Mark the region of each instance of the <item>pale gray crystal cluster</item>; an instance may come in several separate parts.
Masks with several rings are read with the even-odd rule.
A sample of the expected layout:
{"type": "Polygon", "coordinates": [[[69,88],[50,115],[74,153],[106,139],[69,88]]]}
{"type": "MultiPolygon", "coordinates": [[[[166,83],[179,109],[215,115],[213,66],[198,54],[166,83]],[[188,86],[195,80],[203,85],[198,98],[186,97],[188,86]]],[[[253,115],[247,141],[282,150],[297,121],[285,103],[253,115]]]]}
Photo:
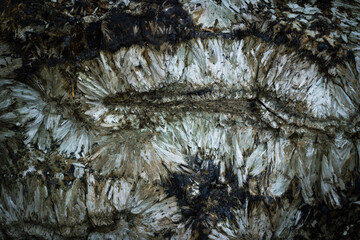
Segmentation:
{"type": "Polygon", "coordinates": [[[153,1],[61,0],[21,1],[5,0],[0,6],[0,239],[246,239],[359,239],[360,232],[360,1],[331,0],[278,1],[272,0],[183,0],[153,1]]]}

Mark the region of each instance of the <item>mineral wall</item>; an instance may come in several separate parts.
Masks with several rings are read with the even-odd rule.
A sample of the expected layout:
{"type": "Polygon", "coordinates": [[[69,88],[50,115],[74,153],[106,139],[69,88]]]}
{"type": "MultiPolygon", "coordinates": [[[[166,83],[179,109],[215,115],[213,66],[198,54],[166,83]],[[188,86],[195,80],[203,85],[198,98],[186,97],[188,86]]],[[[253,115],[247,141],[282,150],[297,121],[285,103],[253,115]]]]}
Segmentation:
{"type": "Polygon", "coordinates": [[[309,239],[360,239],[360,233],[360,114],[360,1],[322,0],[282,1],[270,0],[180,0],[135,0],[30,0],[24,1],[2,0],[0,7],[0,239],[309,239]]]}

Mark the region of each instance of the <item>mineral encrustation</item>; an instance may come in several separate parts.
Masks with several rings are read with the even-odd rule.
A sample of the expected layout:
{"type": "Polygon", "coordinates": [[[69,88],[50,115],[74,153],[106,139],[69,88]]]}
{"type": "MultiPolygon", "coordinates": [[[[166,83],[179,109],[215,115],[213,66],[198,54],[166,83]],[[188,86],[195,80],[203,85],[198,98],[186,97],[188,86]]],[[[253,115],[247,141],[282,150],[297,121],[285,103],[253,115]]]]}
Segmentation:
{"type": "Polygon", "coordinates": [[[1,0],[0,8],[0,239],[301,239],[360,239],[360,0],[284,0],[203,0],[1,0]]]}

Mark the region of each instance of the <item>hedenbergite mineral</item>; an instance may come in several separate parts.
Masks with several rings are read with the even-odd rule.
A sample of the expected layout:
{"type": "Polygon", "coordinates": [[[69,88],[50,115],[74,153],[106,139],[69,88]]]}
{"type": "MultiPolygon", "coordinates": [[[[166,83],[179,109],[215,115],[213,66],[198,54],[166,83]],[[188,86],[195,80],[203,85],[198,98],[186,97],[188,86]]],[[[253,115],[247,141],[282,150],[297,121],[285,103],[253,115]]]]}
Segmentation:
{"type": "Polygon", "coordinates": [[[24,239],[28,238],[57,239],[75,238],[106,239],[310,239],[318,238],[345,239],[359,238],[360,188],[359,168],[360,38],[359,27],[360,3],[334,0],[327,3],[323,1],[280,2],[276,1],[66,1],[9,1],[1,2],[0,73],[0,143],[1,155],[0,238],[24,239]]]}

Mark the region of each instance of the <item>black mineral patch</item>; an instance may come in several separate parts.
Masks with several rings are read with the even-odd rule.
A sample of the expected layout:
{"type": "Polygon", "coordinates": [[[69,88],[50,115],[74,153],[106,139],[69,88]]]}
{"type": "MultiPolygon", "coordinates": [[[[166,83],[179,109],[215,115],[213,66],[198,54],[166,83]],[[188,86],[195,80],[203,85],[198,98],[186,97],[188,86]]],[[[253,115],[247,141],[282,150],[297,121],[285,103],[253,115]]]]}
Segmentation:
{"type": "Polygon", "coordinates": [[[189,165],[192,167],[193,173],[171,173],[170,181],[166,186],[166,191],[169,197],[176,196],[183,218],[182,222],[187,222],[187,227],[191,225],[195,239],[207,239],[210,230],[219,221],[223,221],[227,220],[234,221],[235,219],[231,210],[234,208],[240,208],[245,202],[246,194],[244,190],[239,188],[237,178],[231,171],[227,170],[225,176],[226,180],[225,183],[219,182],[220,170],[218,165],[215,165],[213,159],[205,160],[201,159],[198,155],[188,158],[189,165]]]}
{"type": "MultiPolygon", "coordinates": [[[[172,1],[165,5],[145,5],[141,15],[132,15],[121,10],[115,10],[111,12],[110,16],[101,22],[100,30],[102,34],[98,34],[94,35],[101,38],[101,48],[111,51],[115,51],[123,46],[129,46],[133,44],[141,44],[148,43],[159,46],[165,42],[175,43],[181,41],[192,38],[193,25],[191,19],[178,2],[172,1]]],[[[98,43],[100,39],[93,39],[98,43]]],[[[90,40],[88,37],[88,43],[90,40]]]]}
{"type": "Polygon", "coordinates": [[[77,1],[73,3],[67,0],[54,2],[42,0],[19,1],[6,1],[0,4],[0,12],[4,13],[0,20],[6,19],[7,25],[0,26],[1,36],[14,45],[14,51],[23,58],[24,67],[17,72],[23,77],[22,73],[30,74],[38,70],[43,63],[52,66],[68,62],[74,62],[96,57],[100,49],[113,52],[122,47],[127,47],[134,44],[150,44],[159,46],[166,42],[172,44],[193,38],[194,27],[190,17],[178,1],[137,1],[140,5],[139,13],[134,10],[129,11],[122,3],[109,10],[109,6],[101,1],[77,1]],[[85,17],[92,17],[92,21],[85,21],[85,17]]]}
{"type": "Polygon", "coordinates": [[[318,44],[317,48],[319,52],[321,52],[327,49],[328,49],[328,45],[325,43],[318,43],[318,44]]]}

